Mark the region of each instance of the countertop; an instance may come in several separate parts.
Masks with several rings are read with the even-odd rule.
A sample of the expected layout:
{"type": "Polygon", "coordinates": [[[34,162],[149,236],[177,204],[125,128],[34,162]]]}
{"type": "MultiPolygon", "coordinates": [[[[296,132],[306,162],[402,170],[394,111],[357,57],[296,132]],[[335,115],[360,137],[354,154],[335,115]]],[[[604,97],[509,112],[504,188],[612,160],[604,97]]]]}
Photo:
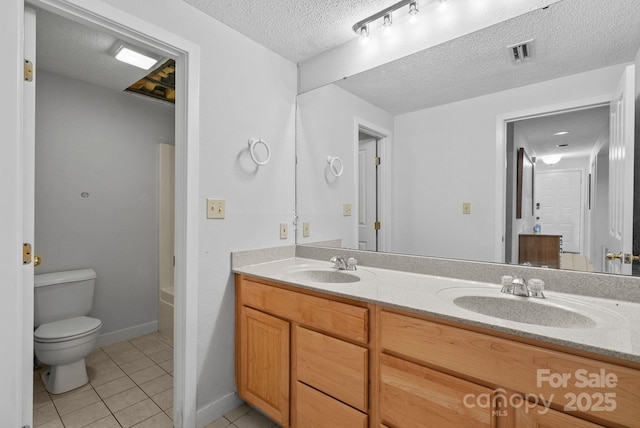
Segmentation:
{"type": "Polygon", "coordinates": [[[346,272],[360,278],[358,282],[344,283],[331,283],[310,281],[297,273],[306,270],[332,270],[332,262],[293,257],[274,261],[235,267],[232,272],[284,283],[306,289],[376,304],[497,331],[635,362],[640,362],[640,304],[626,301],[622,301],[550,291],[545,291],[545,300],[506,295],[500,292],[500,285],[494,284],[363,266],[354,272],[346,272]],[[515,300],[523,300],[569,310],[586,315],[596,322],[589,327],[571,328],[545,326],[501,319],[461,308],[452,302],[453,297],[464,295],[494,296],[515,300]]]}

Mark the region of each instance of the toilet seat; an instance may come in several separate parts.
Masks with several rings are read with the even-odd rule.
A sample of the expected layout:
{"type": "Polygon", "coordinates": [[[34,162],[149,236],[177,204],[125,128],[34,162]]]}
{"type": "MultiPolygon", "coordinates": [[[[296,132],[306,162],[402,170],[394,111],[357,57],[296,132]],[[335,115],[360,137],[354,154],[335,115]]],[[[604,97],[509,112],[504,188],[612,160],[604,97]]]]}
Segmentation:
{"type": "Polygon", "coordinates": [[[41,343],[52,343],[63,342],[81,338],[92,334],[101,328],[101,322],[99,319],[83,316],[57,321],[40,325],[34,332],[34,341],[41,343]]]}

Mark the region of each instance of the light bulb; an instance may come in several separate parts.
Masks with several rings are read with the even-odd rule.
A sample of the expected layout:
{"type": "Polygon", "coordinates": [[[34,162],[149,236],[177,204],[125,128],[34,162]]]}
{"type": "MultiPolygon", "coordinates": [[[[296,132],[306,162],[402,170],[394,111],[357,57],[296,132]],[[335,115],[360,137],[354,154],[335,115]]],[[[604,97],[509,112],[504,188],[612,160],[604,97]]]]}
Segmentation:
{"type": "Polygon", "coordinates": [[[366,39],[369,35],[369,30],[368,25],[363,25],[360,29],[360,36],[362,39],[366,39]]]}
{"type": "Polygon", "coordinates": [[[417,1],[415,1],[410,3],[409,8],[409,16],[410,14],[409,23],[414,25],[417,21],[417,15],[419,11],[417,1]]]}

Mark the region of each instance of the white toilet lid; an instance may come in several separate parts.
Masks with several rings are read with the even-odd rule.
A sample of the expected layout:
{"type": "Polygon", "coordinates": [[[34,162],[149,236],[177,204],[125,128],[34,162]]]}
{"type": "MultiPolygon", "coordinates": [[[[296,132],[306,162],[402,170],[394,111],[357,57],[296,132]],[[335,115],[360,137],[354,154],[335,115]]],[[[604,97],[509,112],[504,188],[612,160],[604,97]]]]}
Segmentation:
{"type": "Polygon", "coordinates": [[[34,332],[34,337],[36,340],[49,341],[53,341],[57,339],[71,338],[75,336],[85,335],[98,329],[101,327],[101,322],[99,319],[83,316],[79,317],[57,321],[40,325],[34,332]]]}

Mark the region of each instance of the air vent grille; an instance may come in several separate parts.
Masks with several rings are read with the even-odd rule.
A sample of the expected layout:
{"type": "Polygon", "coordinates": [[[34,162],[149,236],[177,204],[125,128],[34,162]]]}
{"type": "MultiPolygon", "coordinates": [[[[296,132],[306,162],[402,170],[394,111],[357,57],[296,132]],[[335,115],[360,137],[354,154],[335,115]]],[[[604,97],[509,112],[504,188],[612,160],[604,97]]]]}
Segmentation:
{"type": "Polygon", "coordinates": [[[516,63],[520,63],[533,57],[533,39],[528,41],[522,42],[508,47],[510,58],[516,63]]]}

